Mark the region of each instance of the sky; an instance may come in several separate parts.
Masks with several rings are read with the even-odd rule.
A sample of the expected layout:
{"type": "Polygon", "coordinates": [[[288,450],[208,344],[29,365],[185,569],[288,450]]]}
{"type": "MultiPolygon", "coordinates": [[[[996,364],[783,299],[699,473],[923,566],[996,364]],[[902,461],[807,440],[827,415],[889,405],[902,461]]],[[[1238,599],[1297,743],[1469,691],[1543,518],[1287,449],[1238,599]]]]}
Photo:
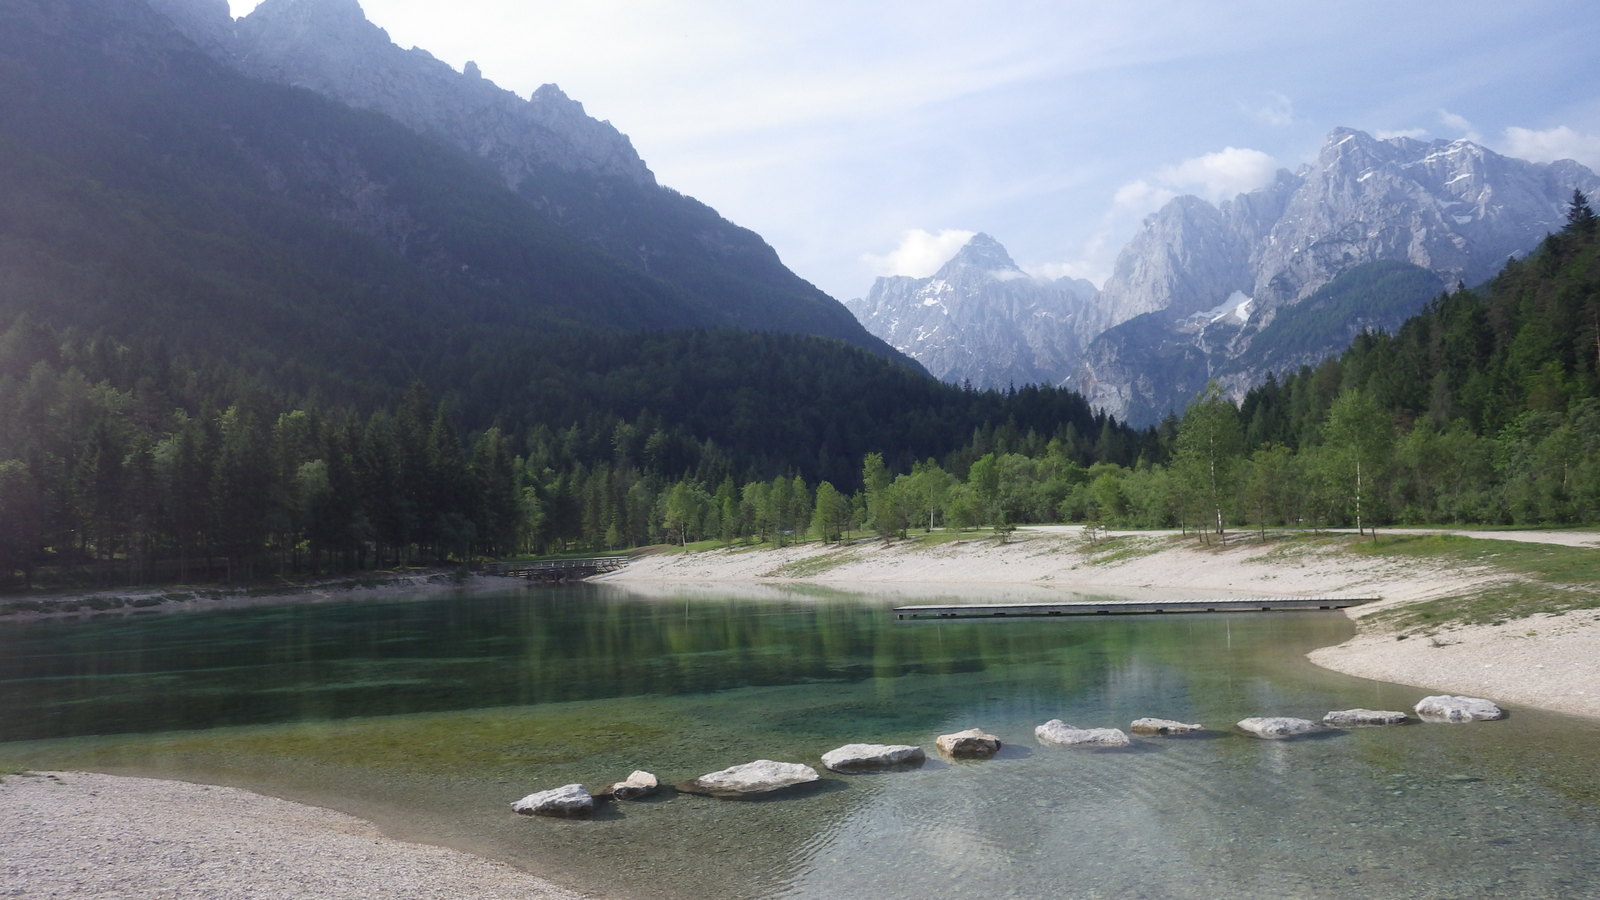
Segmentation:
{"type": "MultiPolygon", "coordinates": [[[[661,183],[697,198],[768,240],[791,269],[840,300],[864,296],[880,275],[928,276],[976,231],[991,234],[1031,274],[1103,281],[1142,218],[1179,193],[1220,201],[1314,159],[1326,133],[1339,126],[1430,140],[1469,138],[1503,153],[1542,162],[1566,156],[1600,171],[1600,22],[1590,0],[1322,0],[1094,0],[975,2],[971,0],[810,0],[806,4],[713,0],[361,0],[366,15],[402,47],[420,46],[457,69],[476,60],[486,77],[520,95],[551,82],[627,135],[661,183]]],[[[249,13],[258,0],[229,0],[236,17],[249,13]]]]}

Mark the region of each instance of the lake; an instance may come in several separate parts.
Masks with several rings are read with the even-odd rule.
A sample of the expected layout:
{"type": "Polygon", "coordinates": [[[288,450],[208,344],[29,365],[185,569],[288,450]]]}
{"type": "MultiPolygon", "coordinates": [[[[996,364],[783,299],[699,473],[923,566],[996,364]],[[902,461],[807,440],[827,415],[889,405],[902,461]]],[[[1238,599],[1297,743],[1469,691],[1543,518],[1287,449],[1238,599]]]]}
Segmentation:
{"type": "Polygon", "coordinates": [[[449,596],[5,624],[0,639],[0,766],[85,769],[230,784],[347,811],[377,821],[391,835],[472,850],[616,898],[822,898],[1573,897],[1590,894],[1600,875],[1600,725],[1520,708],[1505,722],[1361,729],[1274,743],[1231,733],[1232,723],[1251,714],[1307,716],[1355,706],[1408,710],[1426,691],[1341,676],[1309,665],[1302,654],[1352,633],[1343,615],[1326,612],[897,622],[887,609],[912,599],[816,588],[688,589],[586,585],[449,596]],[[758,758],[805,762],[825,773],[821,784],[761,801],[725,801],[686,795],[610,807],[588,822],[517,817],[508,804],[528,793],[576,781],[597,788],[642,767],[669,783],[758,758]],[[1204,723],[1215,731],[1193,738],[1137,739],[1134,750],[1101,753],[1038,745],[1032,728],[1054,717],[1082,727],[1120,726],[1145,715],[1204,723]],[[916,771],[846,777],[820,769],[822,752],[853,741],[922,744],[931,758],[916,771]],[[977,726],[1007,742],[993,761],[948,763],[931,755],[935,735],[977,726]]]}

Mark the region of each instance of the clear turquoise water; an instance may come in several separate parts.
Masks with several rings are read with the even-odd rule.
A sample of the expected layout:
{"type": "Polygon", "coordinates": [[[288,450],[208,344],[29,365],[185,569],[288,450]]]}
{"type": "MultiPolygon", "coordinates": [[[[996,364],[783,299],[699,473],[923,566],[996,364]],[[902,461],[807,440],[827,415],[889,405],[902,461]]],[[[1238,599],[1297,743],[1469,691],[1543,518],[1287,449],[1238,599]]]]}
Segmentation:
{"type": "Polygon", "coordinates": [[[799,898],[1048,897],[1585,897],[1600,883],[1600,726],[1566,717],[1516,709],[1507,722],[1353,730],[1306,741],[1264,742],[1229,733],[1230,723],[1253,714],[1305,715],[1354,706],[1407,710],[1425,691],[1344,677],[1309,666],[1301,654],[1350,634],[1342,615],[1317,613],[985,621],[894,621],[886,598],[809,590],[741,597],[723,592],[638,596],[617,588],[588,586],[374,603],[297,606],[6,625],[0,642],[0,765],[81,768],[234,784],[366,815],[395,835],[472,849],[613,897],[799,898]],[[830,776],[809,790],[751,803],[682,796],[611,808],[590,822],[565,822],[512,816],[507,804],[528,792],[579,780],[596,788],[642,767],[671,782],[760,757],[808,763],[843,742],[919,743],[975,725],[1007,741],[999,758],[882,775],[830,776]],[[1202,722],[1217,730],[1205,737],[1140,741],[1131,752],[1087,752],[1038,746],[1031,729],[1047,719],[1118,728],[1145,714],[1202,722]]]}

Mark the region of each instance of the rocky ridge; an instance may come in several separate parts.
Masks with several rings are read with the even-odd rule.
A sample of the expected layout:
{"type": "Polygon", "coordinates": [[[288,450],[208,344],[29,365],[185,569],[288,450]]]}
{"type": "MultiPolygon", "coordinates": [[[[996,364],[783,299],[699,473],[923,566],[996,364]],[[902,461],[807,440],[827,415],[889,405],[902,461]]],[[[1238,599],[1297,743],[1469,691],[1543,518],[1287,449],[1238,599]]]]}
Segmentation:
{"type": "Polygon", "coordinates": [[[387,31],[367,20],[358,0],[264,0],[253,12],[235,21],[225,0],[147,0],[202,49],[243,72],[270,82],[302,87],[357,108],[379,112],[415,130],[447,141],[490,161],[513,188],[550,165],[560,170],[620,178],[637,185],[655,185],[655,178],[624,135],[607,122],[593,120],[554,84],[542,85],[525,100],[484,78],[475,63],[468,63],[460,73],[421,48],[402,49],[393,44],[387,31]]]}
{"type": "MultiPolygon", "coordinates": [[[[840,304],[790,271],[759,235],[729,222],[700,202],[661,186],[625,136],[608,122],[598,121],[553,84],[542,85],[525,99],[492,83],[473,62],[459,72],[421,48],[401,49],[384,29],[368,21],[358,0],[264,0],[248,16],[232,20],[226,0],[144,0],[203,52],[236,71],[259,81],[301,88],[354,109],[378,113],[427,138],[487,163],[511,191],[551,224],[621,264],[670,285],[695,313],[681,317],[680,327],[721,327],[837,338],[881,355],[902,358],[864,330],[840,304]]],[[[608,321],[608,327],[633,323],[608,321]]]]}

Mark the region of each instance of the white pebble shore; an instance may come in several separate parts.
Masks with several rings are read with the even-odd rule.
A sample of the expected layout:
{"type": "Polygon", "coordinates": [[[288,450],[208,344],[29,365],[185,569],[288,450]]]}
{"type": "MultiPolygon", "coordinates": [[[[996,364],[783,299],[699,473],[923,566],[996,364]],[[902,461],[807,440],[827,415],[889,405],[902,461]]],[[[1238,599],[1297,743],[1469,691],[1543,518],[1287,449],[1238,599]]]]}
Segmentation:
{"type": "Polygon", "coordinates": [[[225,787],[84,773],[34,773],[4,776],[0,792],[0,898],[76,898],[250,900],[352,900],[374,898],[417,900],[577,900],[594,896],[575,893],[512,867],[459,851],[389,839],[370,823],[344,814],[225,787]]]}

